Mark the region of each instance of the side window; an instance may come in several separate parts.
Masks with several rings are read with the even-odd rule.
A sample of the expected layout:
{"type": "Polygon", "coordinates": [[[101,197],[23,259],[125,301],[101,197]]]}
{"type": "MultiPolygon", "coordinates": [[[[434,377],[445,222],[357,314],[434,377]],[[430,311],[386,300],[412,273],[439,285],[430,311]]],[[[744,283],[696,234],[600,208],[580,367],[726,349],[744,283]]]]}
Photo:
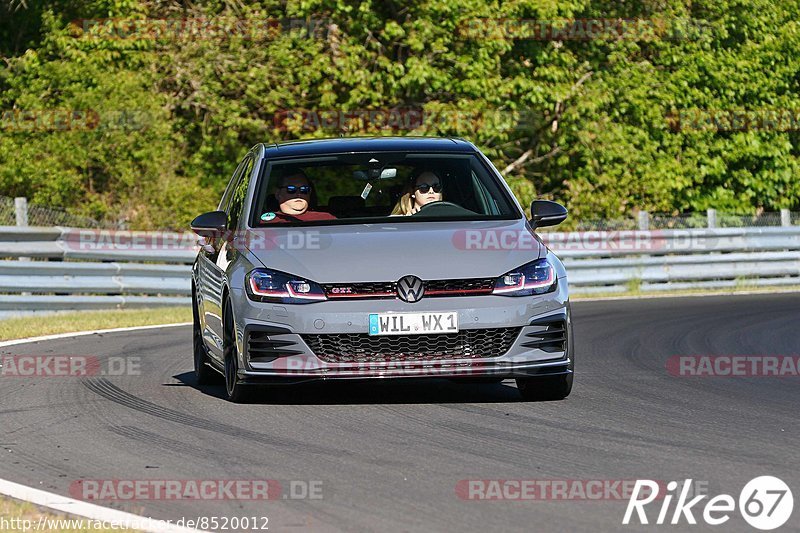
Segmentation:
{"type": "Polygon", "coordinates": [[[243,160],[237,167],[225,190],[222,198],[218,207],[218,210],[224,211],[228,212],[228,205],[229,205],[232,192],[236,185],[241,175],[243,169],[246,165],[246,161],[243,160]]]}
{"type": "Polygon", "coordinates": [[[228,210],[228,230],[234,230],[238,228],[239,222],[243,209],[248,190],[253,167],[254,159],[249,155],[243,164],[242,175],[234,187],[231,194],[230,206],[228,210]]]}

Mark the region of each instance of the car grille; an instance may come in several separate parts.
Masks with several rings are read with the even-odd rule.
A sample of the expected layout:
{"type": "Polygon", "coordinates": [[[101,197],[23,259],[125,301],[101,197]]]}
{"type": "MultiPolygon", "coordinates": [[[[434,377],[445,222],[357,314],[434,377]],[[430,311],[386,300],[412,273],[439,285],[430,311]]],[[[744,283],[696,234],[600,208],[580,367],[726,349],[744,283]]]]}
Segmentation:
{"type": "Polygon", "coordinates": [[[396,295],[396,283],[392,282],[375,282],[373,283],[332,284],[324,284],[323,288],[328,299],[343,298],[394,298],[396,295]]]}
{"type": "Polygon", "coordinates": [[[488,294],[492,292],[495,283],[495,279],[460,279],[458,280],[431,280],[424,283],[425,289],[425,296],[432,295],[436,295],[440,293],[451,295],[458,293],[470,294],[473,293],[479,293],[488,294]]]}
{"type": "Polygon", "coordinates": [[[456,333],[385,336],[371,336],[367,334],[325,334],[303,335],[304,340],[318,358],[329,363],[405,361],[431,361],[448,359],[467,358],[471,359],[497,357],[501,356],[509,350],[522,328],[506,328],[474,329],[463,330],[456,333]]]}
{"type": "MultiPolygon", "coordinates": [[[[365,282],[363,283],[347,283],[323,284],[322,286],[328,299],[364,298],[362,299],[397,298],[397,282],[365,282]]],[[[424,297],[476,295],[491,294],[494,287],[495,280],[491,278],[478,278],[473,279],[429,280],[423,282],[425,291],[424,297]]]]}

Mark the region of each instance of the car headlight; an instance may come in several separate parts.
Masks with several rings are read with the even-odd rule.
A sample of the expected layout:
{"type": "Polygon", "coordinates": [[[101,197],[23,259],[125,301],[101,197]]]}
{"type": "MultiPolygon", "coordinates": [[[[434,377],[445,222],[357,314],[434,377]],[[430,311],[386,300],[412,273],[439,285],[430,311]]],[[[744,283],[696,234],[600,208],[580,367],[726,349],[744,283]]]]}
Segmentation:
{"type": "Polygon", "coordinates": [[[255,269],[247,275],[246,284],[248,296],[252,299],[258,301],[297,304],[311,303],[327,299],[322,287],[317,283],[289,274],[269,269],[255,269]]]}
{"type": "Polygon", "coordinates": [[[554,266],[544,258],[527,264],[496,279],[493,294],[508,296],[525,296],[548,293],[556,289],[557,283],[554,266]]]}

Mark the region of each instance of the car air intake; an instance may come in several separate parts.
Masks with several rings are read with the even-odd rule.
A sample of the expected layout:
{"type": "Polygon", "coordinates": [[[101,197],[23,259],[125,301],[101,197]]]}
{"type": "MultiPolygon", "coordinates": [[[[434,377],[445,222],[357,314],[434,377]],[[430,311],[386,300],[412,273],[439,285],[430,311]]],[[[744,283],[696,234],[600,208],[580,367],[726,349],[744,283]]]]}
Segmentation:
{"type": "Polygon", "coordinates": [[[284,339],[278,339],[272,338],[272,336],[292,333],[289,329],[274,327],[261,327],[247,331],[247,353],[249,361],[253,363],[267,363],[279,358],[303,353],[302,349],[291,349],[290,346],[297,346],[295,341],[284,339]]]}
{"type": "Polygon", "coordinates": [[[540,349],[548,353],[561,352],[565,352],[567,339],[566,320],[563,315],[556,317],[549,317],[535,321],[531,324],[532,330],[525,334],[526,339],[530,339],[522,343],[523,347],[540,349]]]}

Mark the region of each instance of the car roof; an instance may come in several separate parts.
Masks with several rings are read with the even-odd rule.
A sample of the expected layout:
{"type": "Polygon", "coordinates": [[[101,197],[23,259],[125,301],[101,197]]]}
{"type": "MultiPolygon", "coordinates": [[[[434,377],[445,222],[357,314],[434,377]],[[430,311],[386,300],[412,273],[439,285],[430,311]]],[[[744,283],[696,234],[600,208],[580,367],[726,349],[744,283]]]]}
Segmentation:
{"type": "Polygon", "coordinates": [[[404,151],[464,153],[474,153],[478,150],[473,144],[460,138],[430,137],[409,137],[354,137],[291,141],[264,145],[265,157],[296,157],[355,152],[404,151]]]}

